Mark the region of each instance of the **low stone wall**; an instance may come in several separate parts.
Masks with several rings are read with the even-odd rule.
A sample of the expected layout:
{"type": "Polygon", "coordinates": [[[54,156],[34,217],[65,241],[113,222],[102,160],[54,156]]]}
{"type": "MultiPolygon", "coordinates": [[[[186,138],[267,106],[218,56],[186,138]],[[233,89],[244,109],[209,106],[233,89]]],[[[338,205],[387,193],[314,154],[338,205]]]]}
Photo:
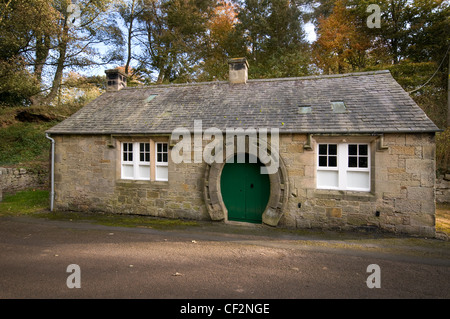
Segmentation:
{"type": "Polygon", "coordinates": [[[0,201],[2,198],[2,194],[9,193],[13,193],[22,190],[30,188],[38,188],[47,187],[49,179],[47,171],[39,172],[28,171],[27,169],[23,168],[6,168],[0,167],[0,201]]]}
{"type": "Polygon", "coordinates": [[[439,203],[450,203],[450,174],[446,174],[444,175],[439,177],[436,181],[436,202],[439,203]]]}

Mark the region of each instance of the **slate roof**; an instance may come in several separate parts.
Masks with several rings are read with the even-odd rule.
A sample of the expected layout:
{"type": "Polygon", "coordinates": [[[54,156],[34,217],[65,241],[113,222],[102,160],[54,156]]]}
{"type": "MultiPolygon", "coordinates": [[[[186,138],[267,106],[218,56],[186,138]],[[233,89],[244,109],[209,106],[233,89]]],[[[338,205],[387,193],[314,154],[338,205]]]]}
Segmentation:
{"type": "Polygon", "coordinates": [[[250,80],[245,84],[231,84],[227,82],[212,82],[191,84],[159,85],[134,88],[125,88],[116,92],[106,92],[70,117],[46,132],[53,134],[138,134],[171,133],[175,128],[182,127],[193,130],[194,120],[202,120],[203,129],[215,127],[225,131],[226,128],[279,128],[281,133],[381,133],[404,132],[434,132],[439,130],[436,126],[393,78],[389,71],[376,71],[338,75],[259,80],[250,80]],[[342,114],[332,111],[331,102],[343,101],[347,108],[342,114]]]}

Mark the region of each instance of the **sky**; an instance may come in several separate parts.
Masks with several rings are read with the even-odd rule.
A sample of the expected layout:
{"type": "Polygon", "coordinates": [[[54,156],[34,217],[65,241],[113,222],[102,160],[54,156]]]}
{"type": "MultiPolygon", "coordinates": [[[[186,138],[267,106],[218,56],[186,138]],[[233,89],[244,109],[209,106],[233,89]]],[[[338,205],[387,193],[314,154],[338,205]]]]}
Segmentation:
{"type": "Polygon", "coordinates": [[[310,22],[309,22],[304,25],[304,29],[306,33],[307,39],[307,41],[311,43],[315,41],[316,39],[316,34],[314,29],[314,25],[310,22]]]}

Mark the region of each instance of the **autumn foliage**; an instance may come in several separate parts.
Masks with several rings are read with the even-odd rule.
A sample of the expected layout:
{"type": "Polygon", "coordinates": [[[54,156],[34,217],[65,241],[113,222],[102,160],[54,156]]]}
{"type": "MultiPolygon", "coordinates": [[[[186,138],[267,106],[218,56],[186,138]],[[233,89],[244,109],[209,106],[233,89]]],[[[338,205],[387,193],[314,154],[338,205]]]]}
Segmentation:
{"type": "Polygon", "coordinates": [[[341,73],[363,69],[366,65],[368,50],[371,46],[371,42],[367,36],[362,32],[356,16],[352,12],[347,9],[343,0],[337,0],[331,14],[327,17],[321,16],[318,20],[318,25],[317,40],[313,45],[313,60],[326,74],[341,73]]]}

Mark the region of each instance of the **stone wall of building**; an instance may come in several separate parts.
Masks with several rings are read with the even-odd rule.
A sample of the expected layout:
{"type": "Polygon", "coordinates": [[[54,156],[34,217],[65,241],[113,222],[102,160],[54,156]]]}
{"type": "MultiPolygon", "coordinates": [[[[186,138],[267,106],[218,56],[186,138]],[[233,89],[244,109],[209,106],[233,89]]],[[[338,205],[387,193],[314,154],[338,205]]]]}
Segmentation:
{"type": "MultiPolygon", "coordinates": [[[[367,229],[378,228],[394,232],[401,232],[426,236],[435,236],[435,151],[434,134],[385,134],[383,142],[379,136],[314,136],[310,141],[305,133],[280,135],[280,156],[287,170],[289,195],[279,223],[281,227],[305,228],[350,229],[360,228],[367,229]],[[317,190],[316,185],[317,142],[369,143],[371,152],[371,192],[317,190]]],[[[173,218],[210,219],[204,197],[206,163],[173,163],[169,154],[169,177],[167,182],[120,180],[120,140],[108,136],[54,136],[56,142],[55,173],[56,209],[95,211],[129,214],[139,214],[173,218]]]]}
{"type": "Polygon", "coordinates": [[[289,208],[280,223],[287,226],[299,228],[332,228],[341,229],[364,228],[380,228],[388,231],[433,236],[435,231],[435,146],[433,134],[384,134],[384,144],[380,148],[381,139],[374,137],[341,137],[313,136],[311,150],[305,150],[306,136],[298,135],[282,136],[280,150],[288,171],[290,186],[289,208]],[[365,142],[370,143],[371,155],[371,192],[357,192],[316,189],[317,141],[324,142],[365,142]]]}
{"type": "Polygon", "coordinates": [[[144,181],[124,180],[120,179],[120,140],[114,140],[112,146],[110,136],[55,136],[56,153],[55,160],[55,208],[65,210],[99,211],[122,214],[136,214],[172,218],[209,219],[203,199],[203,177],[206,164],[177,164],[169,163],[168,181],[144,181]]]}

